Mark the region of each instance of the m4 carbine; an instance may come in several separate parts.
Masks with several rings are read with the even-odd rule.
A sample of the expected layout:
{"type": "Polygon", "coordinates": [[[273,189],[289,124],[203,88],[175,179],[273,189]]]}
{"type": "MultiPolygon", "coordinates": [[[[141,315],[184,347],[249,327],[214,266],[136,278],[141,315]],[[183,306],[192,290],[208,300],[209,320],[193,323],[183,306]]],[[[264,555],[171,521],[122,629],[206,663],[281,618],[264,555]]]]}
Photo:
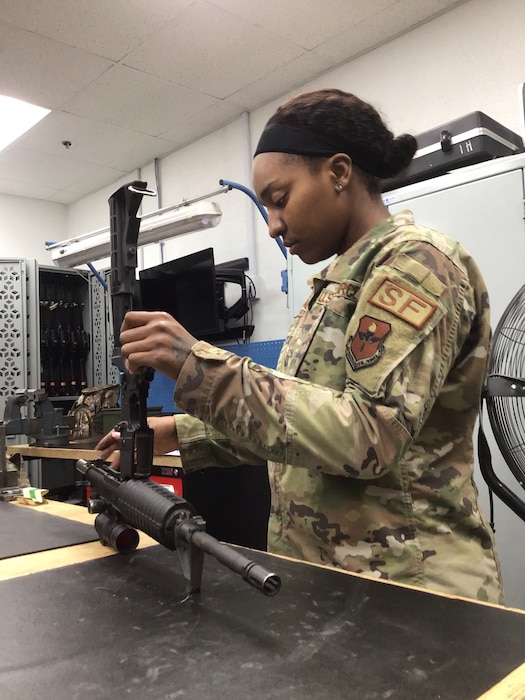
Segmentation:
{"type": "Polygon", "coordinates": [[[204,553],[208,553],[266,595],[273,596],[280,590],[280,578],[246,557],[241,552],[218,541],[205,531],[205,522],[195,511],[189,502],[149,478],[152,468],[154,431],[147,424],[147,396],[154,371],[147,367],[139,374],[130,374],[121,353],[119,331],[126,313],[133,308],[135,276],[140,219],[136,215],[143,196],[155,194],[147,189],[147,182],[135,181],[120,188],[109,198],[111,249],[111,300],[115,341],[112,361],[120,371],[122,414],[122,421],[115,427],[120,433],[120,465],[118,471],[107,465],[101,460],[78,460],[76,466],[92,487],[88,505],[89,512],[97,513],[95,526],[102,544],[111,546],[121,553],[129,553],[136,549],[139,539],[137,530],[141,530],[168,549],[177,551],[189,593],[197,593],[201,587],[204,553]]]}

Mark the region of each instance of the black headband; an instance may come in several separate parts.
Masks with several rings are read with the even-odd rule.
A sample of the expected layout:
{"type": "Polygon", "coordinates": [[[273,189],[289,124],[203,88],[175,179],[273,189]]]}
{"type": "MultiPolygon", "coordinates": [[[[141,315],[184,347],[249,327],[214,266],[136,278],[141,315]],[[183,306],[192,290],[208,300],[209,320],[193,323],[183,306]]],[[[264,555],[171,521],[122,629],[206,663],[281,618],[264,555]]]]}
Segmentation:
{"type": "Polygon", "coordinates": [[[287,153],[296,155],[328,157],[337,153],[345,153],[351,157],[353,162],[364,170],[368,169],[359,163],[349,151],[348,147],[338,144],[327,138],[307,128],[281,124],[272,124],[264,128],[255,151],[254,157],[262,153],[271,152],[287,153]]]}

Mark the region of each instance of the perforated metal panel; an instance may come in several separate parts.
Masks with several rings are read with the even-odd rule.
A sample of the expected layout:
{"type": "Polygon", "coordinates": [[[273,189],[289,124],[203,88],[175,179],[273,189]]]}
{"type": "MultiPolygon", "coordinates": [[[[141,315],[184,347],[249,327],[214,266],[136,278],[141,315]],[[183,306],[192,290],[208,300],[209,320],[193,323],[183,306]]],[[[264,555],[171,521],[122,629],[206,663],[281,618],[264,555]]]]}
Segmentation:
{"type": "Polygon", "coordinates": [[[90,302],[92,322],[91,349],[93,381],[93,385],[103,384],[114,380],[109,380],[107,340],[107,312],[106,291],[101,282],[93,276],[90,279],[90,302]]]}
{"type": "Polygon", "coordinates": [[[0,416],[3,416],[6,398],[17,391],[26,387],[27,375],[26,311],[27,307],[26,278],[26,268],[24,260],[14,259],[2,259],[0,263],[0,416]]]}
{"type": "Polygon", "coordinates": [[[264,366],[274,369],[276,368],[278,359],[281,351],[284,340],[282,338],[277,340],[254,342],[243,344],[234,344],[220,346],[240,356],[248,356],[255,362],[264,366]]]}

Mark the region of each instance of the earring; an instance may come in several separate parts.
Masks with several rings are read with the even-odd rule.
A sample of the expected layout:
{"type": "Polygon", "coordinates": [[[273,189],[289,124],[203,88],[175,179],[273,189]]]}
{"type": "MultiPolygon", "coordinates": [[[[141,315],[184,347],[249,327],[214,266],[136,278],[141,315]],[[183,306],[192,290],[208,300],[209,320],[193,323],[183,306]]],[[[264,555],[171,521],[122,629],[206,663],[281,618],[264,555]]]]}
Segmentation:
{"type": "Polygon", "coordinates": [[[343,189],[343,185],[341,183],[337,183],[335,186],[336,191],[341,192],[343,189]]]}

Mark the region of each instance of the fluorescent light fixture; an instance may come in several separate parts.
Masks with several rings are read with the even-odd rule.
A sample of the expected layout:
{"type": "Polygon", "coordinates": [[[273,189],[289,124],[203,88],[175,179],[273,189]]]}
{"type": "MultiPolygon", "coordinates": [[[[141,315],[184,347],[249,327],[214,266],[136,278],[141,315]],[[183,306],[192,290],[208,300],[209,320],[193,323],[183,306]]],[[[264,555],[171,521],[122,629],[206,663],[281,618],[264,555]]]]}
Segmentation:
{"type": "Polygon", "coordinates": [[[31,128],[48,114],[50,110],[25,102],[21,100],[3,95],[0,95],[0,151],[4,149],[31,128]]]}
{"type": "MultiPolygon", "coordinates": [[[[144,215],[141,220],[138,239],[138,246],[158,242],[182,234],[213,227],[220,222],[222,215],[220,207],[215,202],[200,202],[195,204],[181,206],[177,209],[148,214],[144,215]]],[[[59,242],[46,245],[46,249],[51,251],[53,262],[60,267],[73,267],[98,260],[109,256],[111,251],[109,227],[107,228],[59,242]]]]}

